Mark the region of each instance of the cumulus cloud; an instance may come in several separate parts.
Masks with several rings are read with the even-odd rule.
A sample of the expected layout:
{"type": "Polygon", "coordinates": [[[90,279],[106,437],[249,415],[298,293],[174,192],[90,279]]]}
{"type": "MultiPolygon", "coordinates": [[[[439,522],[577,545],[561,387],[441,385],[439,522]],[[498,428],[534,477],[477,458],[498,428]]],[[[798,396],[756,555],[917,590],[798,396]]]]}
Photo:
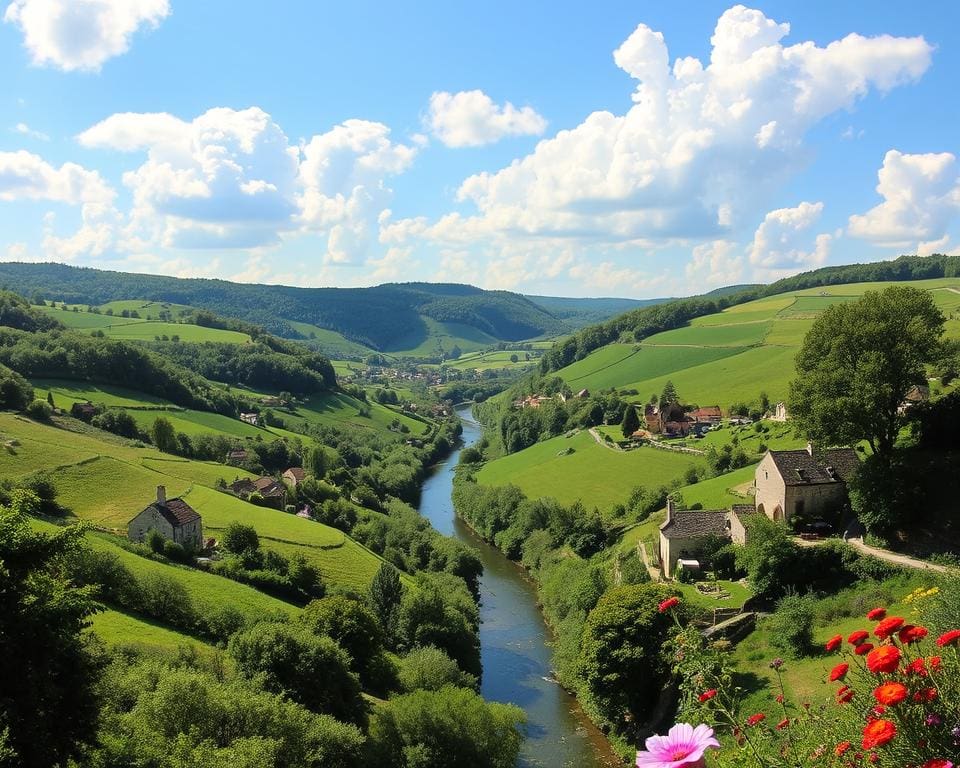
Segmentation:
{"type": "Polygon", "coordinates": [[[430,97],[429,110],[425,122],[432,135],[449,147],[472,147],[490,144],[509,136],[524,136],[541,135],[546,129],[547,121],[530,106],[518,108],[508,101],[501,107],[480,89],[455,93],[436,92],[430,97]]]}
{"type": "Polygon", "coordinates": [[[98,172],[88,170],[75,163],[66,163],[56,168],[37,155],[24,150],[12,152],[0,152],[0,201],[41,200],[71,204],[92,203],[109,203],[113,198],[114,192],[98,172]]]}
{"type": "Polygon", "coordinates": [[[129,48],[132,36],[142,27],[156,27],[170,12],[169,0],[14,0],[5,8],[4,21],[18,26],[23,33],[24,44],[36,65],[50,65],[65,71],[81,70],[98,71],[107,60],[125,53],[129,48]]]}
{"type": "Polygon", "coordinates": [[[757,229],[749,253],[749,260],[754,269],[754,276],[761,279],[775,279],[806,269],[811,269],[824,265],[829,255],[832,235],[824,233],[811,237],[809,231],[819,219],[823,210],[823,203],[802,202],[797,207],[777,209],[769,212],[757,229]]]}
{"type": "Polygon", "coordinates": [[[744,273],[744,261],[741,247],[732,241],[722,239],[700,244],[693,249],[692,257],[685,268],[686,277],[692,284],[691,289],[698,293],[700,288],[707,289],[736,284],[742,281],[744,273]]]}
{"type": "Polygon", "coordinates": [[[945,230],[960,211],[960,176],[954,155],[950,153],[905,154],[891,149],[886,154],[878,174],[879,181],[876,190],[884,201],[862,215],[850,215],[848,229],[849,234],[892,248],[915,248],[929,253],[946,247],[945,230]]]}
{"type": "Polygon", "coordinates": [[[763,13],[737,5],[721,15],[711,39],[712,50],[707,64],[693,57],[677,58],[672,65],[663,35],[641,24],[613,54],[615,63],[637,81],[632,106],[625,114],[596,111],[575,127],[539,142],[535,150],[500,170],[472,175],[459,186],[458,199],[477,209],[468,227],[483,239],[496,232],[519,236],[550,236],[605,243],[668,238],[719,239],[761,211],[770,194],[806,157],[801,143],[809,129],[832,112],[850,108],[871,90],[883,92],[918,79],[930,65],[932,47],[922,38],[868,37],[852,34],[822,47],[812,42],[783,45],[790,25],[769,20],[763,13]]]}
{"type": "Polygon", "coordinates": [[[23,122],[18,122],[12,129],[12,131],[22,136],[46,142],[50,140],[49,135],[33,129],[27,124],[23,122]]]}

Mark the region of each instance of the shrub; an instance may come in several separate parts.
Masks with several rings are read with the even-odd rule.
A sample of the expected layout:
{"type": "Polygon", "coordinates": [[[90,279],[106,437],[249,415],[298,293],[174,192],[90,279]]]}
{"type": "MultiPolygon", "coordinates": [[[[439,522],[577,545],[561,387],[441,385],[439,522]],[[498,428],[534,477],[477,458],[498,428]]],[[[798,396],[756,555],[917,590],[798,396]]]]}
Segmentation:
{"type": "Polygon", "coordinates": [[[815,613],[815,601],[809,596],[789,595],[778,601],[776,611],[765,622],[771,634],[771,644],[788,654],[798,657],[808,654],[813,646],[813,632],[815,613]]]}
{"type": "Polygon", "coordinates": [[[26,414],[31,418],[36,420],[45,422],[50,420],[53,410],[49,404],[43,400],[33,400],[26,408],[26,414]]]}
{"type": "Polygon", "coordinates": [[[447,685],[476,689],[478,682],[476,677],[459,669],[456,663],[440,649],[432,646],[425,646],[411,651],[400,659],[398,667],[399,683],[404,691],[425,690],[437,691],[447,685]]]}

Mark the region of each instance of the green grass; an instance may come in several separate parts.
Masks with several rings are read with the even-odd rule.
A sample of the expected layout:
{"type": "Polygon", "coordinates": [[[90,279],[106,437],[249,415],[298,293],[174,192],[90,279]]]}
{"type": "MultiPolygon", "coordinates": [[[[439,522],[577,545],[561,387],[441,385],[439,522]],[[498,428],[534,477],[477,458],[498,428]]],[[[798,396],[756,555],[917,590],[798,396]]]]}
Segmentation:
{"type": "Polygon", "coordinates": [[[191,436],[208,433],[219,433],[230,437],[249,438],[261,437],[268,438],[269,430],[251,425],[226,415],[188,409],[172,411],[164,409],[152,410],[141,409],[128,412],[142,429],[149,430],[156,419],[161,416],[169,420],[176,430],[191,436]]]}
{"type": "Polygon", "coordinates": [[[150,619],[117,610],[108,609],[93,615],[90,620],[91,625],[88,631],[94,633],[109,646],[117,646],[132,647],[148,651],[177,651],[185,647],[192,647],[202,654],[211,656],[219,652],[216,647],[206,642],[174,630],[150,619]]]}
{"type": "Polygon", "coordinates": [[[481,352],[468,354],[455,361],[447,363],[448,367],[463,370],[476,370],[480,371],[506,369],[522,369],[531,367],[537,364],[538,357],[532,354],[530,360],[525,360],[526,351],[493,351],[491,352],[481,352]],[[513,354],[519,359],[514,363],[510,358],[513,354]]]}
{"type": "Polygon", "coordinates": [[[120,300],[109,302],[98,307],[103,313],[108,309],[112,309],[115,316],[125,310],[138,312],[142,319],[153,320],[159,319],[161,312],[165,311],[170,313],[175,318],[195,311],[195,307],[188,305],[156,301],[132,299],[133,300],[120,300]]]}
{"type": "Polygon", "coordinates": [[[119,317],[114,317],[101,314],[88,313],[81,309],[77,312],[63,310],[58,308],[46,307],[38,308],[60,322],[68,328],[80,330],[105,329],[111,326],[140,322],[139,320],[119,317]]]}
{"type": "Polygon", "coordinates": [[[604,512],[624,501],[634,486],[657,486],[667,484],[680,477],[689,467],[704,465],[704,459],[692,455],[643,447],[625,452],[615,451],[597,444],[587,432],[581,432],[571,438],[558,437],[537,444],[517,453],[502,457],[485,465],[477,474],[477,481],[486,485],[504,485],[511,483],[521,488],[529,498],[552,497],[565,504],[580,500],[589,510],[596,506],[604,512]],[[557,455],[570,447],[575,451],[568,455],[557,455]]]}
{"type": "Polygon", "coordinates": [[[742,322],[738,319],[736,323],[727,325],[693,326],[685,327],[653,335],[642,342],[643,346],[680,345],[715,347],[733,347],[740,348],[760,344],[770,329],[772,321],[764,322],[760,321],[742,322]]]}
{"type": "Polygon", "coordinates": [[[338,356],[366,357],[372,353],[372,349],[362,344],[350,340],[335,331],[307,323],[288,320],[289,325],[309,340],[320,345],[325,353],[338,356]]]}
{"type": "Polygon", "coordinates": [[[376,431],[385,434],[392,434],[388,427],[395,419],[408,427],[410,435],[415,436],[427,433],[430,429],[429,425],[383,405],[373,402],[366,403],[370,416],[359,416],[360,409],[365,405],[358,400],[341,392],[313,395],[295,409],[292,414],[285,411],[277,411],[285,423],[295,428],[313,425],[324,425],[345,428],[357,428],[376,431]]]}
{"type": "Polygon", "coordinates": [[[734,504],[753,504],[753,496],[733,491],[753,482],[756,465],[751,465],[726,474],[704,480],[692,485],[685,486],[679,490],[683,500],[683,506],[688,508],[699,503],[705,509],[725,509],[734,504]]]}
{"type": "Polygon", "coordinates": [[[175,323],[151,321],[143,321],[103,328],[104,334],[109,337],[121,340],[152,341],[158,336],[165,335],[169,337],[176,335],[184,342],[217,342],[242,344],[250,342],[250,336],[240,332],[215,328],[211,328],[185,323],[175,323]]]}
{"type": "Polygon", "coordinates": [[[708,609],[735,608],[740,608],[753,594],[749,588],[738,582],[718,580],[710,584],[715,584],[729,594],[729,597],[718,599],[699,592],[693,584],[672,583],[671,586],[677,588],[681,593],[684,600],[696,606],[708,609]]]}
{"type": "Polygon", "coordinates": [[[390,345],[385,351],[399,356],[420,357],[441,356],[450,352],[455,346],[460,348],[462,352],[470,352],[489,348],[498,344],[498,339],[472,326],[453,322],[441,322],[422,315],[423,328],[405,335],[390,345]]]}
{"type": "Polygon", "coordinates": [[[35,390],[35,396],[39,399],[46,399],[48,392],[52,392],[56,406],[67,410],[76,402],[91,402],[112,407],[122,407],[135,408],[166,405],[172,407],[165,401],[147,394],[105,384],[51,379],[35,379],[31,381],[35,390]]]}

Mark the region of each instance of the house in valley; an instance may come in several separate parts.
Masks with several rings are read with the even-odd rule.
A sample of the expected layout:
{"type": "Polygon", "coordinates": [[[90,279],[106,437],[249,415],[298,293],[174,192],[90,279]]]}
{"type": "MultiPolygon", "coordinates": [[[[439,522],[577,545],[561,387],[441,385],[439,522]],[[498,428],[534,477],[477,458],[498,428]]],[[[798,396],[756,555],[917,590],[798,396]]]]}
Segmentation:
{"type": "Polygon", "coordinates": [[[903,415],[918,404],[928,401],[930,397],[930,390],[928,385],[914,385],[906,394],[898,409],[898,414],[903,415]]]}
{"type": "Polygon", "coordinates": [[[255,426],[260,426],[260,414],[253,412],[251,413],[240,413],[240,420],[250,425],[255,426]]]}
{"type": "Polygon", "coordinates": [[[859,467],[859,460],[853,448],[832,448],[816,453],[811,442],[806,449],[798,450],[768,451],[755,470],[755,504],[757,511],[774,520],[788,523],[795,514],[809,518],[825,517],[842,509],[848,502],[848,482],[859,467]]]}
{"type": "Polygon", "coordinates": [[[302,483],[306,477],[304,469],[300,467],[291,467],[284,471],[282,475],[282,479],[292,486],[295,487],[302,483]]]}
{"type": "Polygon", "coordinates": [[[676,510],[673,500],[667,499],[667,519],[659,528],[659,556],[664,575],[669,578],[673,575],[680,560],[697,560],[709,541],[719,538],[729,540],[737,544],[745,544],[747,539],[747,519],[756,512],[754,505],[735,505],[729,510],[722,509],[710,510],[676,510]]]}
{"type": "Polygon", "coordinates": [[[202,548],[202,518],[186,501],[179,497],[167,500],[165,486],[158,486],[156,500],[151,503],[128,523],[128,537],[131,541],[142,542],[150,530],[156,530],[165,538],[188,548],[198,549],[202,548]]]}
{"type": "Polygon", "coordinates": [[[248,500],[256,494],[262,499],[262,505],[283,509],[285,504],[287,491],[285,486],[274,478],[269,476],[263,476],[252,480],[248,478],[237,479],[228,486],[233,493],[241,498],[248,500]]]}
{"type": "Polygon", "coordinates": [[[785,402],[781,401],[774,406],[774,410],[770,418],[772,421],[781,422],[785,422],[789,418],[785,402]]]}
{"type": "Polygon", "coordinates": [[[695,423],[700,424],[714,425],[722,423],[722,413],[719,406],[716,405],[712,406],[698,407],[689,413],[688,417],[693,419],[695,423]]]}
{"type": "Polygon", "coordinates": [[[249,457],[248,451],[243,448],[236,448],[228,451],[226,458],[227,463],[232,464],[241,464],[246,462],[249,457]]]}

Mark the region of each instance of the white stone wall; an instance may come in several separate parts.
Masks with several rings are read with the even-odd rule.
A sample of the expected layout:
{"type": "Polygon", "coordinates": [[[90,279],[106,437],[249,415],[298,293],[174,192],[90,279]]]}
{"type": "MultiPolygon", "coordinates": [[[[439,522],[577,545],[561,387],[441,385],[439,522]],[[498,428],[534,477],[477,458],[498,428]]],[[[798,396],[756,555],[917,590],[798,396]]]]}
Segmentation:
{"type": "Polygon", "coordinates": [[[785,503],[786,499],[786,486],[779,472],[771,455],[767,452],[755,471],[755,479],[756,493],[755,497],[756,509],[762,509],[769,519],[774,519],[774,510],[779,504],[786,511],[785,503]]]}
{"type": "Polygon", "coordinates": [[[174,529],[170,524],[155,508],[151,506],[136,516],[128,525],[128,537],[131,541],[142,542],[149,530],[154,529],[161,533],[166,539],[174,539],[174,529]]]}

